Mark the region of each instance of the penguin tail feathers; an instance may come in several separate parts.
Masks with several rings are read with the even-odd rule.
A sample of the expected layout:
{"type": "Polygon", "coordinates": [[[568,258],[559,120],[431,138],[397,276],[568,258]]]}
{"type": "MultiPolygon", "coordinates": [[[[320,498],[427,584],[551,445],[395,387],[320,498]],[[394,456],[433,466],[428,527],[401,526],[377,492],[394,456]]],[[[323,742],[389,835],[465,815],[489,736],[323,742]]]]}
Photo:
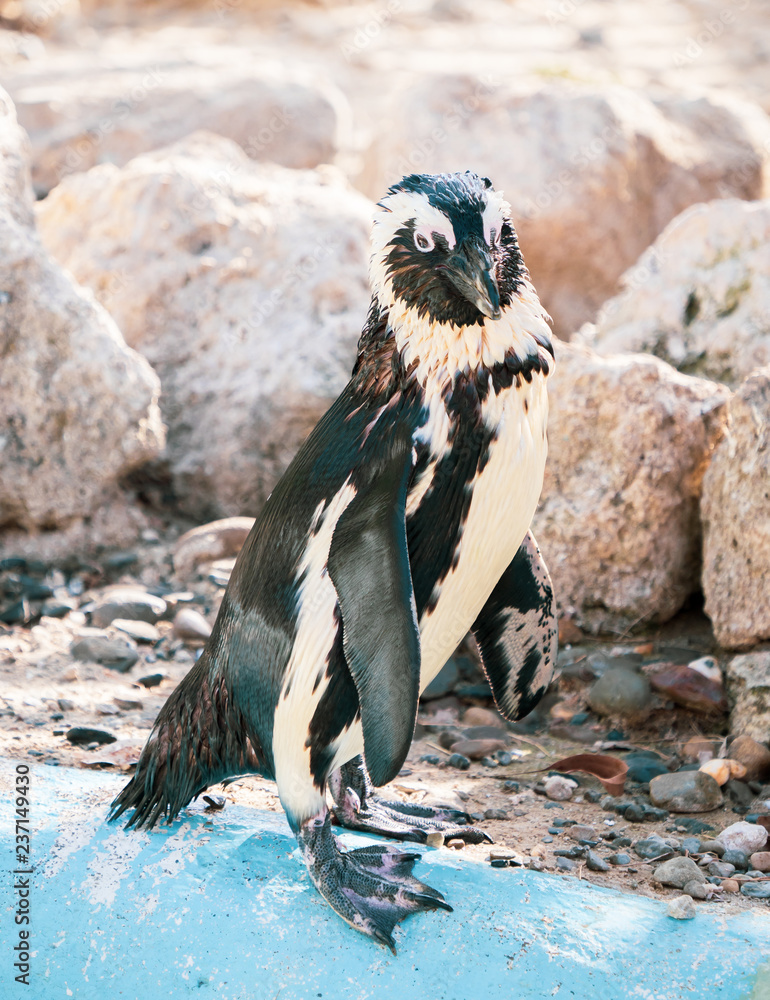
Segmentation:
{"type": "Polygon", "coordinates": [[[153,826],[161,819],[170,824],[180,810],[209,786],[245,774],[266,774],[265,757],[260,744],[239,708],[233,704],[225,679],[215,670],[208,651],[204,651],[198,662],[170,697],[162,709],[140,757],[135,774],[111,804],[110,821],[116,820],[129,809],[135,810],[125,826],[140,828],[153,826]]]}

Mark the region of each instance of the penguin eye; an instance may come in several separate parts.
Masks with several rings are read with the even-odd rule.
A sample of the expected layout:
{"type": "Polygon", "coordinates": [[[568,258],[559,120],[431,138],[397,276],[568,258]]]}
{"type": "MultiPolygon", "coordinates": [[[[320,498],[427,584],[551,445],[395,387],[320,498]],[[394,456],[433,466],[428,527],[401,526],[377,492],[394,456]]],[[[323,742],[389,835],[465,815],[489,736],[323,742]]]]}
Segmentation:
{"type": "Polygon", "coordinates": [[[433,249],[435,245],[432,235],[425,230],[419,230],[415,232],[414,237],[415,246],[422,252],[428,252],[433,249]]]}

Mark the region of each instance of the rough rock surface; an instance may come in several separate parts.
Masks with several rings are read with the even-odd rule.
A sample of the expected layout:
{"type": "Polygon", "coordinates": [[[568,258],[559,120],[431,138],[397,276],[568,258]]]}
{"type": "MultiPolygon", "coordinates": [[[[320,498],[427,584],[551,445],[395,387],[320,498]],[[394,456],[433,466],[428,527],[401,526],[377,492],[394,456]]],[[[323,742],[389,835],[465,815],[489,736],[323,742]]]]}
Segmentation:
{"type": "Polygon", "coordinates": [[[161,376],[163,417],[168,426],[168,452],[173,488],[183,510],[199,519],[256,512],[305,436],[348,380],[369,301],[367,271],[372,205],[361,195],[351,190],[333,168],[305,172],[252,162],[233,142],[207,133],[197,133],[173,147],[137,158],[122,169],[107,164],[68,178],[40,205],[39,224],[47,247],[110,309],[129,343],[147,357],[161,376]]]}
{"type": "Polygon", "coordinates": [[[0,89],[0,529],[53,529],[92,514],[119,477],[157,454],[162,445],[163,433],[158,406],[159,382],[147,362],[127,347],[111,317],[48,256],[35,231],[28,167],[28,145],[7,95],[0,89]]]}
{"type": "Polygon", "coordinates": [[[767,831],[763,826],[745,821],[740,821],[730,825],[720,833],[716,839],[725,847],[726,851],[734,850],[742,851],[749,855],[762,850],[766,845],[768,837],[767,831]]]}
{"type": "Polygon", "coordinates": [[[533,527],[554,581],[556,597],[562,609],[576,608],[579,623],[590,629],[646,618],[664,620],[672,616],[699,584],[700,564],[699,500],[703,474],[714,446],[724,431],[729,390],[714,383],[682,375],[658,359],[642,355],[602,358],[584,347],[557,342],[556,368],[550,384],[549,453],[541,502],[533,527]]]}
{"type": "Polygon", "coordinates": [[[685,884],[691,881],[696,881],[702,883],[706,882],[706,876],[692,859],[685,857],[677,857],[662,863],[655,871],[653,879],[660,884],[682,889],[685,884]]]}
{"type": "MultiPolygon", "coordinates": [[[[703,585],[706,611],[712,620],[717,641],[727,648],[744,648],[770,636],[770,369],[769,364],[749,377],[729,402],[728,433],[715,450],[712,462],[704,477],[701,513],[704,534],[703,557],[703,585]]],[[[768,350],[770,346],[770,284],[765,307],[768,320],[768,350]]],[[[768,244],[768,262],[770,266],[770,248],[768,244]]],[[[767,732],[757,738],[767,738],[767,732]]]]}
{"type": "Polygon", "coordinates": [[[641,351],[655,354],[685,372],[711,378],[735,386],[759,367],[770,364],[770,200],[751,202],[728,199],[692,206],[672,221],[620,280],[627,289],[602,307],[595,329],[586,331],[594,347],[604,354],[626,351],[641,351]]]}
{"type": "Polygon", "coordinates": [[[650,797],[653,804],[677,813],[702,812],[714,810],[722,804],[722,794],[719,786],[713,777],[701,771],[685,771],[656,776],[650,783],[650,797]]]}
{"type": "Polygon", "coordinates": [[[731,731],[737,735],[748,736],[760,742],[768,739],[770,731],[770,652],[756,652],[733,657],[728,663],[726,669],[726,681],[729,698],[732,704],[730,723],[731,731]]]}
{"type": "Polygon", "coordinates": [[[308,168],[333,161],[348,129],[350,112],[345,98],[337,88],[297,69],[291,71],[255,59],[248,51],[212,47],[206,52],[193,48],[173,53],[133,43],[130,57],[118,60],[105,52],[85,61],[78,52],[50,56],[43,62],[24,63],[4,79],[18,110],[20,124],[29,132],[33,155],[32,182],[39,195],[51,190],[63,177],[109,161],[121,166],[137,155],[172,143],[199,129],[209,129],[235,141],[255,160],[270,161],[294,168],[308,168]]]}
{"type": "Polygon", "coordinates": [[[723,102],[711,97],[651,99],[621,87],[605,87],[600,91],[557,82],[532,93],[493,77],[449,76],[421,81],[394,95],[391,119],[371,148],[363,182],[365,192],[376,198],[404,173],[473,169],[488,175],[510,200],[525,257],[544,303],[554,319],[558,333],[567,334],[595,315],[600,305],[617,290],[617,279],[675,216],[692,203],[728,196],[755,199],[764,194],[763,165],[770,157],[770,121],[758,107],[737,101],[723,102]]]}

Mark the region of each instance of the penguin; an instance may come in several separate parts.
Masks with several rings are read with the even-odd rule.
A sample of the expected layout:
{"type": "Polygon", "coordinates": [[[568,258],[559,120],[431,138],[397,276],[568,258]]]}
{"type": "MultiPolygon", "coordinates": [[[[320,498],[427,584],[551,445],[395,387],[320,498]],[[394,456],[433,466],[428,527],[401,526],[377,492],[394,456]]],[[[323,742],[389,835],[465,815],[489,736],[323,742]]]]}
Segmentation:
{"type": "Polygon", "coordinates": [[[372,298],[349,383],[311,433],[265,503],[236,561],[213,631],[198,661],[162,708],[132,778],[112,804],[111,820],[132,809],[127,826],[150,827],[162,819],[169,823],[188,802],[212,784],[254,773],[273,780],[311,878],[323,898],[348,924],[394,951],[393,927],[413,912],[451,908],[442,895],[411,874],[419,855],[388,844],[344,852],[333,835],[332,824],[420,843],[435,829],[474,843],[488,838],[460,810],[387,801],[374,790],[395,778],[409,753],[420,695],[469,631],[475,638],[496,704],[507,720],[528,714],[544,694],[552,674],[557,640],[552,584],[530,527],[542,486],[547,449],[547,382],[554,360],[549,326],[520,252],[509,205],[488,179],[469,172],[437,175],[411,174],[392,186],[377,206],[372,232],[370,270],[372,298]]]}

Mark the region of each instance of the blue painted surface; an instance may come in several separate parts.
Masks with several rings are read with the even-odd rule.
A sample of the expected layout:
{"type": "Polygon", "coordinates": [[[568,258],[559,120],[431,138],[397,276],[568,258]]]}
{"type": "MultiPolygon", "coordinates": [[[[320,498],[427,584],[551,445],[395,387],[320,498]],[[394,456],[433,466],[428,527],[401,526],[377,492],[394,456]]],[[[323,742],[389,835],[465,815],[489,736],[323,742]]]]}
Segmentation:
{"type": "MultiPolygon", "coordinates": [[[[167,997],[233,1000],[313,1000],[319,997],[388,1000],[524,1000],[554,997],[576,1000],[770,1000],[770,972],[759,970],[770,954],[770,907],[760,904],[747,913],[727,917],[717,904],[698,904],[696,919],[679,923],[666,916],[665,903],[594,887],[575,879],[477,864],[449,851],[425,849],[416,873],[444,893],[456,911],[413,916],[397,929],[398,958],[349,929],[322,901],[308,879],[283,816],[230,805],[220,814],[189,813],[169,827],[150,833],[129,832],[104,822],[108,803],[126,779],[101,773],[40,766],[31,772],[34,875],[31,903],[33,937],[31,986],[15,984],[9,956],[15,939],[13,884],[8,873],[12,849],[11,762],[0,760],[0,785],[5,805],[0,810],[4,875],[1,893],[0,997],[156,1000],[167,997]]],[[[372,839],[345,833],[343,842],[356,847],[372,839]]]]}

